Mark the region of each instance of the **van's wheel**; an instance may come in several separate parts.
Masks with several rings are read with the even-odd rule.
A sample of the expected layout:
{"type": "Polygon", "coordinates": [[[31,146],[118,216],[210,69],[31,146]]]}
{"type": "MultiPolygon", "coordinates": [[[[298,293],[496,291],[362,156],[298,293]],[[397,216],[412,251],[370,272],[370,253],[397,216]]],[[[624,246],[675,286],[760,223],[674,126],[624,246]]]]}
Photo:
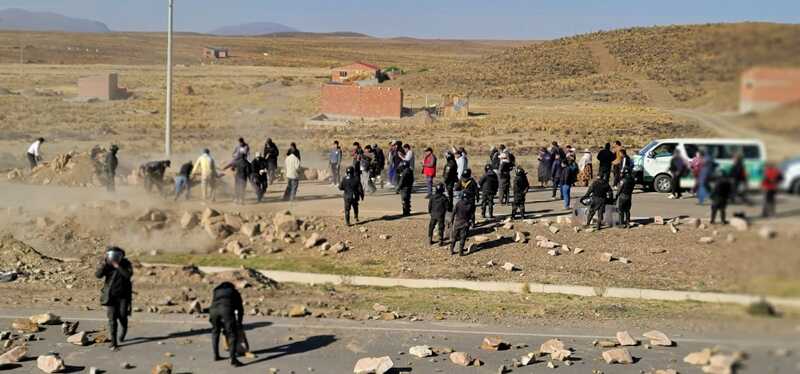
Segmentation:
{"type": "Polygon", "coordinates": [[[668,193],[672,192],[672,179],[670,175],[666,174],[660,174],[655,177],[653,184],[654,190],[660,193],[668,193]]]}

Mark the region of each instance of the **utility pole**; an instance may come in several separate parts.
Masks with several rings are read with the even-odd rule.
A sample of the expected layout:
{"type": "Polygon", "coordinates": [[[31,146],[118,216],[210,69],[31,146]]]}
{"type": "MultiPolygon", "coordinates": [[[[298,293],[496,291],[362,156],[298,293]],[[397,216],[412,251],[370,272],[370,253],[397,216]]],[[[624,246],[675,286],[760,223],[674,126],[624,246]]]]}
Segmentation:
{"type": "Polygon", "coordinates": [[[172,72],[173,68],[172,63],[172,53],[173,49],[172,45],[173,21],[173,14],[174,0],[168,0],[168,33],[166,79],[167,79],[166,86],[166,103],[165,136],[165,151],[166,159],[171,159],[172,138],[171,134],[172,118],[172,98],[173,94],[172,85],[172,72]]]}

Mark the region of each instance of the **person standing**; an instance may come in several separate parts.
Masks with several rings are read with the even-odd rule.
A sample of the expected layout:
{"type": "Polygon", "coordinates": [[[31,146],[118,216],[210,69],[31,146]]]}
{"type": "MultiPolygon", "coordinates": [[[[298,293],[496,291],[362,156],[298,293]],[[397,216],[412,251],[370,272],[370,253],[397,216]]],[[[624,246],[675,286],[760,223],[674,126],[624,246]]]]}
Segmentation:
{"type": "Polygon", "coordinates": [[[228,344],[230,360],[230,364],[235,367],[239,367],[243,365],[237,358],[237,350],[241,343],[239,339],[241,332],[244,312],[243,303],[241,295],[232,283],[228,282],[223,282],[213,290],[212,303],[209,309],[209,321],[212,327],[211,337],[213,356],[214,361],[220,361],[222,359],[219,353],[219,341],[220,333],[224,331],[228,344]]]}
{"type": "Polygon", "coordinates": [[[694,157],[690,159],[689,166],[690,170],[695,181],[694,187],[693,187],[691,192],[698,195],[698,201],[699,199],[702,206],[702,200],[705,199],[700,197],[700,174],[704,166],[704,152],[701,150],[697,150],[694,157]]]}
{"type": "Polygon", "coordinates": [[[287,151],[287,155],[285,159],[285,170],[287,181],[287,186],[283,196],[283,201],[295,201],[296,196],[299,185],[299,171],[301,163],[299,158],[291,148],[287,151]]]}
{"type": "Polygon", "coordinates": [[[249,144],[246,143],[244,139],[240,137],[238,140],[238,143],[234,150],[232,154],[232,159],[234,160],[238,159],[240,155],[244,157],[245,160],[249,160],[250,149],[249,144]]]}
{"type": "Polygon", "coordinates": [[[575,183],[576,177],[575,171],[577,168],[571,158],[563,161],[562,160],[560,173],[557,179],[560,185],[560,190],[565,210],[569,210],[571,202],[571,186],[575,183]]]}
{"type": "Polygon", "coordinates": [[[702,156],[702,164],[695,181],[696,192],[699,204],[703,205],[706,199],[709,195],[710,185],[710,181],[716,171],[718,165],[713,158],[702,156]]]}
{"type": "Polygon", "coordinates": [[[672,192],[669,198],[672,199],[679,199],[682,197],[681,178],[686,174],[688,169],[685,161],[681,155],[679,150],[676,149],[673,151],[673,155],[670,161],[669,171],[671,175],[672,192]]]}
{"type": "Polygon", "coordinates": [[[458,253],[461,257],[465,255],[465,245],[469,235],[469,229],[473,222],[475,206],[474,199],[469,199],[465,198],[459,200],[454,207],[452,227],[452,231],[450,247],[451,256],[456,254],[455,248],[458,244],[458,253]]]}
{"type": "Polygon", "coordinates": [[[339,144],[338,140],[333,142],[333,146],[329,153],[329,163],[331,172],[331,176],[332,180],[331,185],[335,186],[339,185],[340,179],[340,173],[342,157],[342,150],[339,144]]]}
{"type": "Polygon", "coordinates": [[[498,191],[499,182],[497,174],[494,171],[491,164],[485,164],[485,172],[479,181],[481,196],[481,205],[482,211],[481,215],[483,219],[490,218],[494,218],[493,211],[494,203],[494,199],[498,191]],[[488,217],[487,214],[487,209],[488,211],[488,217]]]}
{"type": "Polygon", "coordinates": [[[116,171],[118,167],[118,159],[117,155],[119,148],[117,145],[111,145],[109,152],[106,155],[104,168],[105,170],[105,176],[106,188],[108,192],[115,192],[115,183],[116,171]]]}
{"type": "Polygon", "coordinates": [[[452,211],[452,206],[448,198],[445,194],[446,186],[441,183],[436,186],[433,196],[429,199],[428,210],[430,217],[428,229],[428,242],[431,246],[435,243],[433,239],[434,230],[438,227],[438,236],[440,246],[444,246],[445,221],[447,213],[452,211]]]}
{"type": "Polygon", "coordinates": [[[476,211],[479,189],[477,181],[472,176],[472,171],[468,167],[464,172],[459,182],[456,187],[456,191],[459,197],[459,200],[468,200],[471,208],[470,223],[474,225],[475,219],[475,211],[476,211]]]}
{"type": "Polygon", "coordinates": [[[395,161],[398,157],[398,152],[397,145],[398,141],[392,141],[389,145],[389,149],[387,163],[387,171],[388,187],[392,188],[395,187],[396,181],[396,167],[397,165],[395,161]]]}
{"type": "Polygon", "coordinates": [[[301,155],[299,149],[294,141],[290,143],[289,152],[290,152],[295,155],[295,157],[299,160],[301,160],[301,155]]]}
{"type": "Polygon", "coordinates": [[[612,162],[614,161],[615,157],[614,153],[611,151],[611,147],[610,143],[606,143],[601,151],[598,152],[597,159],[599,163],[599,177],[608,181],[610,180],[611,169],[612,167],[612,162]]]}
{"type": "Polygon", "coordinates": [[[268,178],[268,184],[275,184],[277,176],[278,164],[278,160],[280,153],[278,148],[271,138],[267,138],[263,151],[263,155],[267,162],[268,178]]]}
{"type": "Polygon", "coordinates": [[[454,188],[459,179],[458,174],[458,166],[454,154],[449,150],[445,155],[446,162],[443,173],[444,180],[444,184],[446,189],[448,198],[451,206],[453,205],[454,192],[454,188]]]}
{"type": "Polygon", "coordinates": [[[514,220],[518,212],[520,215],[520,219],[525,219],[525,209],[526,195],[530,186],[526,171],[520,167],[517,167],[516,172],[513,191],[514,195],[511,214],[511,218],[514,220]]]}
{"type": "Polygon", "coordinates": [[[209,200],[215,201],[216,180],[218,176],[214,159],[210,156],[210,150],[206,148],[195,162],[194,166],[192,170],[192,175],[200,174],[200,181],[203,201],[207,201],[209,200]]]}
{"type": "Polygon", "coordinates": [[[579,174],[577,179],[579,183],[587,188],[594,177],[593,172],[591,152],[587,149],[585,149],[578,163],[579,174]]]}
{"type": "Polygon", "coordinates": [[[741,154],[736,154],[734,157],[733,165],[731,169],[732,195],[731,201],[735,203],[740,200],[743,204],[751,205],[751,202],[747,196],[748,184],[748,174],[744,164],[744,160],[741,154]]]}
{"type": "Polygon", "coordinates": [[[545,147],[541,147],[538,153],[538,166],[537,179],[539,183],[539,188],[544,188],[549,183],[550,179],[550,172],[552,168],[552,161],[551,156],[545,147]]]}
{"type": "Polygon", "coordinates": [[[350,219],[350,211],[352,207],[355,222],[359,222],[359,200],[362,201],[365,199],[364,189],[358,178],[355,174],[355,168],[350,166],[347,167],[345,176],[341,181],[338,187],[343,192],[344,206],[345,222],[347,226],[351,226],[350,219]]]}
{"type": "Polygon", "coordinates": [[[358,156],[357,162],[358,166],[356,170],[360,170],[360,179],[364,190],[372,194],[377,191],[371,178],[372,172],[372,150],[370,145],[367,145],[358,156]]]}
{"type": "Polygon", "coordinates": [[[622,169],[623,174],[620,186],[618,190],[616,198],[620,219],[620,225],[625,228],[630,228],[630,213],[632,206],[632,198],[635,186],[635,181],[632,175],[632,173],[626,170],[622,169]]]}
{"type": "Polygon", "coordinates": [[[732,184],[729,176],[724,171],[720,176],[716,178],[711,194],[711,216],[710,223],[715,225],[717,216],[719,213],[722,224],[727,224],[726,213],[727,205],[732,193],[732,184]]]}
{"type": "MultiPolygon", "coordinates": [[[[552,196],[553,200],[556,200],[556,196],[557,190],[560,195],[561,182],[560,180],[562,168],[562,164],[565,160],[562,159],[560,154],[556,153],[553,158],[551,174],[552,186],[552,196]]],[[[563,198],[563,194],[561,197],[563,198]]]]}
{"type": "Polygon", "coordinates": [[[466,152],[463,147],[462,147],[455,151],[457,167],[458,175],[459,180],[463,177],[465,170],[469,169],[469,163],[468,158],[466,152]]]}
{"type": "Polygon", "coordinates": [[[364,152],[359,142],[354,142],[352,145],[353,149],[351,151],[351,155],[353,162],[352,166],[354,167],[356,171],[360,171],[360,162],[364,153],[364,152]]]}
{"type": "Polygon", "coordinates": [[[40,137],[30,145],[27,150],[26,155],[28,162],[32,171],[36,167],[41,160],[40,147],[45,141],[44,137],[40,137]]]}
{"type": "Polygon", "coordinates": [[[598,216],[596,229],[600,231],[604,218],[606,202],[613,200],[613,192],[607,180],[603,178],[598,178],[592,183],[584,196],[581,200],[590,200],[589,209],[585,226],[587,227],[591,226],[592,220],[596,213],[598,216]]]}
{"type": "Polygon", "coordinates": [[[413,174],[416,168],[415,164],[416,160],[415,155],[410,144],[407,143],[403,145],[403,158],[402,160],[406,162],[408,167],[411,169],[412,174],[413,174]]]}
{"type": "Polygon", "coordinates": [[[499,203],[505,205],[509,203],[511,173],[515,163],[512,160],[512,154],[508,151],[504,145],[500,145],[500,152],[498,158],[498,162],[497,175],[498,181],[499,203]]]}
{"type": "Polygon", "coordinates": [[[783,176],[780,170],[774,164],[770,163],[765,167],[764,178],[761,186],[764,193],[764,198],[762,214],[763,218],[773,217],[776,213],[776,195],[780,185],[783,180],[783,176]]]}
{"type": "Polygon", "coordinates": [[[232,169],[234,170],[234,203],[239,204],[244,204],[245,198],[246,187],[252,173],[252,165],[248,162],[244,153],[237,154],[237,158],[227,165],[223,170],[232,169]]]}
{"type": "Polygon", "coordinates": [[[436,175],[437,159],[430,147],[429,147],[424,150],[423,167],[423,175],[425,176],[426,182],[427,192],[426,199],[428,199],[432,196],[433,190],[433,182],[436,175]]]}
{"type": "Polygon", "coordinates": [[[192,161],[184,163],[180,168],[178,174],[175,178],[175,194],[174,201],[178,201],[179,198],[185,190],[185,198],[187,201],[190,199],[191,183],[191,174],[193,167],[192,161]]]}
{"type": "Polygon", "coordinates": [[[250,179],[256,194],[256,199],[258,203],[262,202],[264,196],[267,190],[269,181],[268,180],[268,168],[267,161],[261,154],[257,152],[251,164],[251,170],[250,179]]]}
{"type": "Polygon", "coordinates": [[[385,155],[382,149],[376,144],[372,145],[374,155],[373,160],[373,180],[378,180],[381,189],[385,188],[384,187],[384,180],[382,176],[383,171],[386,163],[385,155]]]}
{"type": "Polygon", "coordinates": [[[406,161],[400,163],[398,170],[398,178],[397,191],[400,195],[402,204],[402,216],[411,216],[411,197],[413,186],[413,171],[406,161]]]}
{"type": "Polygon", "coordinates": [[[123,342],[126,338],[128,326],[128,318],[131,314],[132,308],[132,284],[133,268],[130,262],[125,257],[125,253],[120,247],[112,246],[107,248],[102,261],[96,266],[95,275],[97,279],[104,279],[104,284],[101,291],[100,304],[106,307],[108,322],[108,336],[110,340],[110,349],[116,352],[119,348],[119,342],[123,342]],[[118,335],[118,324],[121,329],[118,335]]]}
{"type": "Polygon", "coordinates": [[[622,145],[621,141],[617,140],[612,148],[612,152],[614,153],[614,159],[612,163],[613,182],[612,186],[615,190],[621,181],[622,171],[622,164],[624,156],[623,152],[624,148],[622,145]]]}

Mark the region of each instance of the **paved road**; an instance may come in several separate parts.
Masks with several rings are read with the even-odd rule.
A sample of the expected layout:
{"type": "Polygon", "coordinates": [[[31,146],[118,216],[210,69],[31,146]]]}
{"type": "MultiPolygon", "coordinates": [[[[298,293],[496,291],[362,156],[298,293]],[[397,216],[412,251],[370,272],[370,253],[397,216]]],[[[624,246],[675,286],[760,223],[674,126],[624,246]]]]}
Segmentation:
{"type": "MultiPolygon", "coordinates": [[[[600,358],[602,350],[592,346],[592,341],[612,337],[616,331],[610,328],[584,329],[562,326],[522,326],[504,327],[456,323],[357,321],[318,319],[247,319],[248,335],[256,359],[242,359],[248,365],[241,369],[229,370],[225,362],[210,362],[210,339],[204,317],[135,314],[129,333],[131,340],[124,344],[120,352],[111,352],[105,347],[79,347],[66,344],[58,326],[51,327],[39,335],[44,340],[31,343],[32,356],[51,351],[59,352],[74,372],[85,372],[91,366],[113,373],[125,372],[119,364],[126,361],[137,366],[129,372],[144,373],[157,363],[168,361],[174,363],[177,373],[265,373],[271,368],[279,369],[281,373],[351,373],[355,363],[360,357],[389,355],[395,364],[395,373],[496,373],[500,365],[511,365],[511,360],[537,349],[545,340],[557,337],[576,350],[574,365],[567,367],[559,363],[558,373],[590,373],[594,368],[609,373],[637,373],[653,369],[675,368],[682,373],[699,373],[700,369],[683,363],[682,359],[687,353],[715,346],[726,351],[744,350],[749,356],[739,373],[788,373],[798,371],[799,331],[784,331],[777,337],[768,332],[757,334],[738,334],[730,330],[721,331],[711,336],[696,336],[675,331],[666,331],[678,346],[646,349],[642,346],[630,347],[631,354],[639,361],[632,365],[606,365],[600,358]],[[407,354],[408,348],[415,345],[445,346],[469,352],[487,364],[480,368],[463,368],[455,366],[445,357],[419,359],[407,354]],[[514,345],[528,346],[499,352],[481,351],[478,347],[483,337],[497,335],[514,345]],[[777,349],[790,349],[788,356],[775,355],[777,349]],[[171,359],[164,355],[168,352],[175,354],[171,359]]],[[[81,321],[81,329],[99,329],[105,324],[101,312],[64,312],[61,318],[81,321]]],[[[35,311],[1,309],[0,323],[6,327],[13,317],[28,316],[35,311]]],[[[546,362],[541,361],[528,367],[513,369],[517,373],[547,372],[546,362]]],[[[29,361],[11,372],[37,372],[34,361],[29,361]]],[[[639,336],[644,331],[630,330],[631,335],[639,336]]]]}

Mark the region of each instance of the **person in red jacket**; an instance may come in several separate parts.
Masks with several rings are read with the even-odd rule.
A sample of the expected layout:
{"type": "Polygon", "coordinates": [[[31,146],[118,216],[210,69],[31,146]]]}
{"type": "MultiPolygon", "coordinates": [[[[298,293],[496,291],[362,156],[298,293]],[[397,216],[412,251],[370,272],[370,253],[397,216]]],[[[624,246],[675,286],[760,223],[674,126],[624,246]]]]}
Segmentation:
{"type": "Polygon", "coordinates": [[[764,218],[776,215],[776,196],[779,186],[783,179],[783,176],[780,170],[772,164],[768,164],[764,173],[764,178],[762,181],[762,189],[764,192],[764,199],[762,215],[764,218]]]}
{"type": "Polygon", "coordinates": [[[428,199],[432,196],[433,190],[433,181],[436,175],[437,159],[430,147],[429,147],[424,150],[423,167],[423,175],[425,176],[427,192],[426,199],[428,199]]]}

